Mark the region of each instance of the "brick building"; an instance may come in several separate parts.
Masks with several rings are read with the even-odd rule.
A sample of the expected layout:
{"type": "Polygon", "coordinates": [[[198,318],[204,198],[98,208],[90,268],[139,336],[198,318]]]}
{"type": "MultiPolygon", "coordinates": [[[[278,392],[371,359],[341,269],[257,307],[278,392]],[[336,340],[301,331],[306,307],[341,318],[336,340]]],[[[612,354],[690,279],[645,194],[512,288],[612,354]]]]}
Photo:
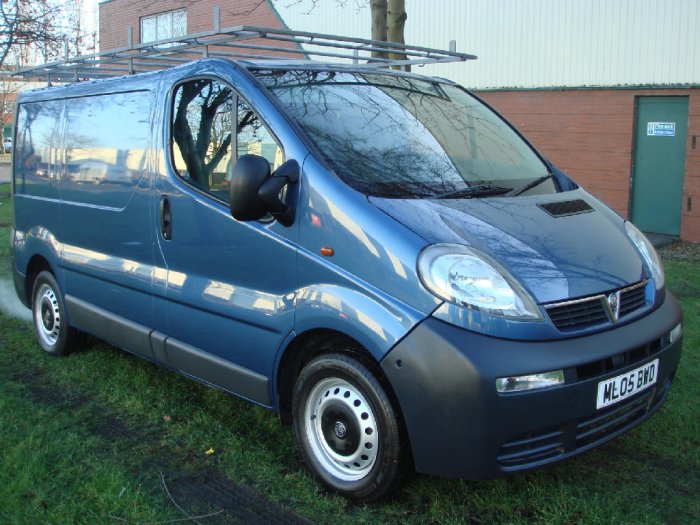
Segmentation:
{"type": "MultiPolygon", "coordinates": [[[[612,3],[606,0],[577,1],[519,0],[446,0],[438,4],[408,0],[406,38],[412,44],[446,48],[450,39],[457,39],[459,50],[480,55],[475,63],[428,66],[416,72],[448,77],[470,88],[509,119],[546,156],[589,191],[644,230],[665,239],[679,238],[700,243],[700,147],[696,144],[700,129],[700,46],[700,3],[688,0],[622,0],[612,3]]],[[[126,45],[126,28],[131,26],[135,42],[165,38],[175,31],[195,32],[212,28],[212,7],[221,5],[221,27],[241,24],[277,27],[369,38],[369,8],[357,8],[357,3],[259,0],[160,0],[141,3],[135,0],[108,0],[100,4],[100,47],[102,51],[126,45]]]]}
{"type": "MultiPolygon", "coordinates": [[[[700,150],[696,138],[700,133],[700,88],[674,88],[656,89],[620,88],[614,89],[508,90],[493,90],[478,92],[480,96],[504,115],[545,155],[581,185],[626,218],[630,219],[647,232],[663,234],[694,242],[700,242],[700,150]],[[635,159],[645,153],[635,149],[636,143],[635,130],[646,123],[637,118],[640,101],[648,100],[652,97],[666,97],[688,100],[687,129],[684,152],[684,169],[680,173],[683,179],[680,191],[676,193],[675,207],[667,211],[678,215],[680,230],[659,232],[652,229],[662,211],[650,210],[648,218],[634,213],[635,197],[635,159]]],[[[667,189],[661,175],[655,199],[664,194],[667,189]]],[[[655,203],[645,203],[646,195],[642,195],[638,206],[655,203]]],[[[666,201],[661,210],[671,208],[666,201]]],[[[657,137],[662,140],[668,137],[657,137]]]]}
{"type": "MultiPolygon", "coordinates": [[[[105,0],[99,4],[99,36],[100,50],[105,51],[127,46],[128,40],[128,30],[131,29],[134,44],[166,39],[187,34],[211,30],[213,26],[213,9],[220,6],[220,26],[223,28],[241,25],[281,28],[285,26],[270,0],[239,0],[233,1],[211,0],[157,0],[145,2],[138,0],[105,0]]],[[[297,49],[295,44],[279,42],[279,46],[297,49]]],[[[255,50],[247,52],[255,54],[255,50]]],[[[296,54],[288,56],[301,56],[296,54]]]]}

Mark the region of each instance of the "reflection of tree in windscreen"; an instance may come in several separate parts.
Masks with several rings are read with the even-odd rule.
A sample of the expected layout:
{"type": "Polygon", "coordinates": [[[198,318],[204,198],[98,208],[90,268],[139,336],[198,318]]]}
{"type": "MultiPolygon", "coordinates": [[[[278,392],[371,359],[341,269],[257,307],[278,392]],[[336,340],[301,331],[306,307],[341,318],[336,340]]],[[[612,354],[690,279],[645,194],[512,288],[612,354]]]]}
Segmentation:
{"type": "Polygon", "coordinates": [[[175,110],[173,129],[173,137],[179,149],[192,182],[204,189],[210,189],[210,176],[226,154],[231,144],[232,125],[231,121],[233,96],[230,87],[205,79],[184,83],[179,89],[175,110]]]}
{"type": "Polygon", "coordinates": [[[269,71],[256,71],[256,75],[281,99],[342,179],[358,190],[374,195],[425,196],[455,191],[469,185],[532,177],[534,172],[539,176],[545,169],[523,142],[497,117],[473,98],[457,87],[401,76],[344,72],[312,71],[269,71]]]}

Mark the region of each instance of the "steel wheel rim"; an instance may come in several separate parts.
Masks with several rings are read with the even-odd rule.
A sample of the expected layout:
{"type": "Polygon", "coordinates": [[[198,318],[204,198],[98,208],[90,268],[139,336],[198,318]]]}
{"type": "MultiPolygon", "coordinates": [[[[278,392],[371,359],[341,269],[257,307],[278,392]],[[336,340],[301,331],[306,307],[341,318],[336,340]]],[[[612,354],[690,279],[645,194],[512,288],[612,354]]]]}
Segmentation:
{"type": "Polygon", "coordinates": [[[343,481],[357,481],[366,476],[371,470],[377,460],[379,439],[377,422],[371,407],[361,392],[354,386],[345,380],[337,378],[327,378],[315,385],[308,396],[305,408],[305,427],[312,453],[323,469],[343,481]]]}
{"type": "Polygon", "coordinates": [[[37,334],[42,343],[48,347],[54,346],[57,342],[60,336],[61,318],[58,299],[54,291],[50,286],[43,284],[39,290],[38,296],[34,309],[34,320],[37,334]]]}

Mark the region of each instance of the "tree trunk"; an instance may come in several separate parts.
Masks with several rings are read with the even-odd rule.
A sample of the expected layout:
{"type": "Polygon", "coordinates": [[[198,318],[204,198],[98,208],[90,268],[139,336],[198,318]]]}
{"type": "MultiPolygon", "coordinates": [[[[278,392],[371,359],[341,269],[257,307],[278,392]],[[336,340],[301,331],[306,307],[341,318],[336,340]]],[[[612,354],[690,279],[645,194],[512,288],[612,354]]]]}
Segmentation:
{"type": "MultiPolygon", "coordinates": [[[[370,4],[372,24],[371,29],[371,38],[374,40],[387,41],[387,0],[371,0],[370,4]]],[[[381,52],[373,51],[371,56],[379,58],[388,58],[387,53],[381,52]]]]}
{"type": "MultiPolygon", "coordinates": [[[[404,29],[407,16],[405,9],[405,0],[388,0],[387,5],[387,41],[403,44],[405,43],[404,34],[404,29]]],[[[390,53],[388,58],[395,60],[402,60],[407,57],[400,53],[390,53]]],[[[401,66],[396,66],[395,69],[401,69],[401,66]]]]}

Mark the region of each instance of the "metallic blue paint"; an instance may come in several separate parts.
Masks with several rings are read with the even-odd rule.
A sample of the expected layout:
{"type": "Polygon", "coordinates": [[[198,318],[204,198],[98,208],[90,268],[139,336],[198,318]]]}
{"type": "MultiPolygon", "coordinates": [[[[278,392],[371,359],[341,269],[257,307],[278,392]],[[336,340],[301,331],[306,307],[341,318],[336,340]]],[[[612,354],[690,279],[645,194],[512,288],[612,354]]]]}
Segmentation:
{"type": "MultiPolygon", "coordinates": [[[[43,256],[54,270],[63,292],[269,378],[272,398],[276,404],[275,375],[285,349],[299,336],[314,329],[332,329],[354,338],[380,362],[421,321],[432,315],[454,325],[503,339],[539,340],[564,338],[549,322],[518,322],[487,316],[441,301],[422,286],[415,263],[422,249],[434,242],[453,242],[471,245],[489,254],[511,272],[540,303],[582,296],[630,284],[647,276],[639,256],[624,233],[622,219],[581,189],[556,194],[467,200],[408,200],[369,198],[353,190],[336,177],[288,114],[246,69],[246,64],[211,58],[162,72],[21,93],[19,116],[33,108],[50,107],[55,119],[38,156],[23,155],[19,130],[14,174],[15,222],[13,258],[16,274],[25,277],[31,256],[43,256]],[[213,78],[230,85],[258,114],[281,144],[286,159],[296,159],[303,167],[298,192],[295,222],[289,229],[276,222],[238,222],[231,217],[227,204],[201,192],[176,175],[169,159],[168,132],[172,94],[179,83],[193,78],[213,78]],[[149,114],[139,121],[148,128],[144,145],[138,147],[112,140],[108,133],[99,135],[108,145],[98,154],[87,137],[69,133],[70,99],[99,96],[107,93],[132,93],[133,98],[149,96],[149,114]],[[576,198],[587,200],[595,212],[553,219],[536,204],[576,198]],[[160,231],[160,201],[166,196],[172,211],[172,238],[166,241],[160,231]],[[80,149],[94,152],[71,165],[71,155],[80,149]],[[134,160],[127,177],[120,167],[134,160]],[[321,248],[332,248],[333,256],[321,255],[321,248]]],[[[646,307],[628,321],[644,316],[664,299],[649,283],[646,307]]],[[[121,134],[127,127],[117,114],[105,127],[121,134]]]]}
{"type": "MultiPolygon", "coordinates": [[[[622,219],[585,191],[578,189],[551,195],[538,195],[507,198],[433,200],[425,199],[390,199],[371,197],[371,202],[430,243],[457,243],[475,247],[497,260],[521,283],[539,304],[565,300],[596,294],[642,280],[648,275],[636,250],[625,233],[622,219]],[[592,212],[555,218],[539,208],[538,204],[566,201],[582,198],[594,208],[592,212]]],[[[546,317],[541,321],[515,321],[502,317],[487,315],[446,302],[433,313],[435,317],[463,328],[508,339],[546,340],[577,336],[610,328],[606,326],[597,326],[567,334],[556,329],[546,317]]],[[[655,297],[653,282],[647,286],[647,306],[625,319],[625,324],[645,315],[659,304],[660,297],[655,297]]]]}
{"type": "Polygon", "coordinates": [[[497,197],[485,199],[435,200],[407,200],[370,198],[371,202],[422,236],[430,243],[449,242],[472,246],[488,254],[498,261],[528,289],[538,303],[544,303],[589,295],[638,281],[643,277],[642,261],[626,235],[621,219],[613,220],[597,210],[605,206],[581,189],[552,195],[523,196],[512,198],[497,197]],[[536,205],[545,203],[580,199],[587,201],[596,211],[554,218],[536,205]]]}

